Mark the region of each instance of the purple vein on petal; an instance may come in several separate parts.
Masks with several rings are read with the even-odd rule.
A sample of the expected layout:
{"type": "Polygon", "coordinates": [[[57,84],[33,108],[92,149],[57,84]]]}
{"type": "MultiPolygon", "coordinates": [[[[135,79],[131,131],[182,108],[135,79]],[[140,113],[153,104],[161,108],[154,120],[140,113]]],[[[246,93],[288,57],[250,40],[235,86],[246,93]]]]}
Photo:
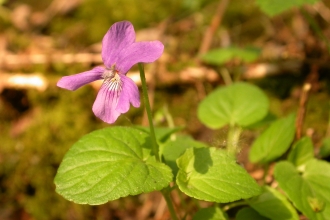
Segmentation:
{"type": "Polygon", "coordinates": [[[120,94],[122,92],[121,89],[116,89],[114,83],[108,82],[104,82],[101,87],[99,91],[95,101],[92,109],[95,115],[99,118],[105,122],[110,123],[114,123],[121,113],[116,110],[116,106],[117,106],[120,94]]]}
{"type": "Polygon", "coordinates": [[[119,74],[120,78],[122,82],[122,91],[119,97],[118,103],[116,109],[117,111],[121,113],[125,113],[129,110],[130,104],[130,103],[136,108],[140,106],[140,100],[139,91],[137,86],[132,79],[129,78],[122,74],[119,74]]]}

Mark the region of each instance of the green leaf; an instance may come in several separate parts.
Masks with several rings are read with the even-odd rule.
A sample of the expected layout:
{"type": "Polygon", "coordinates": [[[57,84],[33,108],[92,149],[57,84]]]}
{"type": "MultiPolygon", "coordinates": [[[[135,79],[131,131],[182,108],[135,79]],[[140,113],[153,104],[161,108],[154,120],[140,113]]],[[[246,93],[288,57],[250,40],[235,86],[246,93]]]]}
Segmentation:
{"type": "Polygon", "coordinates": [[[193,0],[195,1],[187,0],[183,0],[182,2],[181,0],[182,7],[182,11],[185,11],[187,14],[187,10],[189,12],[191,12],[199,10],[203,7],[203,5],[207,4],[209,2],[202,0],[193,0]]]}
{"type": "Polygon", "coordinates": [[[176,163],[176,160],[184,153],[186,149],[193,147],[195,148],[208,147],[207,145],[201,142],[196,141],[189,136],[177,136],[175,140],[171,140],[165,143],[163,147],[163,152],[162,154],[165,162],[168,166],[172,168],[172,173],[173,171],[174,176],[176,176],[179,168],[178,167],[176,163]]]}
{"type": "MultiPolygon", "coordinates": [[[[316,198],[320,197],[321,198],[318,202],[321,204],[325,204],[326,202],[326,206],[323,212],[327,213],[327,216],[330,216],[330,167],[330,163],[327,162],[322,160],[312,159],[313,160],[309,160],[306,164],[305,171],[303,174],[303,176],[313,188],[313,189],[316,194],[316,198]]],[[[316,206],[314,210],[322,210],[322,205],[320,205],[318,209],[316,206]]],[[[310,202],[312,201],[311,199],[310,202]]]]}
{"type": "Polygon", "coordinates": [[[287,117],[278,120],[271,124],[255,141],[252,146],[250,150],[249,158],[251,162],[255,163],[259,162],[260,163],[267,163],[272,161],[276,159],[286,152],[290,146],[294,138],[295,130],[295,116],[296,115],[292,114],[287,117]]]}
{"type": "Polygon", "coordinates": [[[276,116],[270,112],[268,112],[267,115],[260,120],[246,127],[246,129],[254,129],[263,127],[267,127],[268,126],[273,122],[278,119],[277,116],[276,116]]]}
{"type": "Polygon", "coordinates": [[[252,197],[257,195],[261,192],[260,188],[255,181],[242,167],[238,165],[233,157],[229,156],[227,152],[223,150],[210,147],[212,148],[190,148],[176,161],[179,168],[179,171],[177,175],[176,181],[181,191],[188,195],[197,199],[214,202],[224,203],[252,197]]]}
{"type": "Polygon", "coordinates": [[[314,158],[313,144],[311,138],[308,137],[304,137],[294,144],[294,145],[288,156],[288,161],[289,161],[295,165],[297,167],[304,165],[305,163],[314,158]]]}
{"type": "Polygon", "coordinates": [[[198,212],[194,215],[193,220],[228,220],[228,218],[227,214],[223,212],[220,208],[216,207],[208,207],[210,208],[205,208],[198,210],[198,212]]]}
{"type": "Polygon", "coordinates": [[[313,4],[319,1],[319,0],[274,0],[256,0],[257,5],[261,8],[261,10],[270,16],[273,16],[281,13],[291,8],[295,7],[299,7],[305,4],[313,4]]]}
{"type": "MultiPolygon", "coordinates": [[[[183,129],[182,127],[169,128],[167,127],[155,127],[155,133],[157,141],[160,143],[166,142],[170,137],[173,134],[183,129]]],[[[148,133],[150,132],[150,128],[149,127],[141,126],[134,126],[134,128],[144,131],[148,133]]]]}
{"type": "Polygon", "coordinates": [[[311,219],[320,220],[326,220],[330,215],[330,199],[329,195],[330,189],[329,181],[330,177],[330,167],[329,163],[313,159],[307,162],[305,171],[302,176],[290,162],[281,162],[276,164],[274,172],[275,177],[278,182],[281,189],[285,192],[289,199],[293,202],[294,206],[306,216],[311,219]]]}
{"type": "Polygon", "coordinates": [[[253,198],[249,201],[250,206],[263,216],[270,218],[268,219],[277,220],[279,219],[284,220],[299,220],[299,217],[294,207],[289,202],[284,195],[283,195],[276,190],[270,187],[266,186],[264,189],[263,193],[257,197],[253,198]]]}
{"type": "Polygon", "coordinates": [[[237,212],[236,217],[235,219],[238,220],[269,220],[269,219],[259,214],[258,212],[251,208],[247,207],[242,209],[241,209],[237,212]]]}
{"type": "Polygon", "coordinates": [[[201,56],[201,60],[209,64],[220,65],[221,65],[234,59],[238,59],[244,62],[249,63],[255,61],[260,55],[260,49],[251,47],[242,48],[234,47],[228,47],[226,48],[222,48],[211,50],[205,54],[201,56]]]}
{"type": "Polygon", "coordinates": [[[257,87],[248,83],[238,82],[225,87],[220,87],[208,95],[200,104],[198,108],[198,118],[207,126],[214,129],[220,128],[228,124],[234,124],[245,127],[250,125],[260,120],[267,115],[269,106],[269,101],[265,94],[257,87]]]}
{"type": "Polygon", "coordinates": [[[130,195],[136,195],[142,193],[161,189],[167,186],[172,179],[171,169],[164,164],[156,162],[154,158],[150,156],[150,139],[148,134],[142,131],[136,129],[123,127],[112,127],[107,129],[98,130],[84,136],[72,146],[65,156],[59,168],[55,178],[56,191],[65,198],[76,203],[93,205],[106,203],[106,202],[130,195]]]}
{"type": "Polygon", "coordinates": [[[320,157],[325,158],[329,156],[330,156],[330,138],[325,138],[322,143],[319,153],[320,157]]]}

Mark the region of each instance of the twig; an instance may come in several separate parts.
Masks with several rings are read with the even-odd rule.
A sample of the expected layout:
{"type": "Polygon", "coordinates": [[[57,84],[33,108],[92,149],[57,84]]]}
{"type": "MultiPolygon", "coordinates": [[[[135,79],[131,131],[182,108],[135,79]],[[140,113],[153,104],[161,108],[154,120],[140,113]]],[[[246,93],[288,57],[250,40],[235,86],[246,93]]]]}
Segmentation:
{"type": "Polygon", "coordinates": [[[9,68],[13,67],[17,68],[35,64],[61,63],[67,64],[76,63],[93,63],[100,64],[102,63],[102,59],[100,55],[101,54],[85,53],[81,53],[73,54],[69,53],[65,54],[58,53],[50,54],[18,54],[20,55],[5,53],[0,59],[0,68],[9,67],[9,68]]]}
{"type": "Polygon", "coordinates": [[[157,205],[157,210],[155,212],[154,218],[157,219],[162,219],[162,215],[163,217],[166,210],[166,201],[163,196],[160,201],[158,207],[157,205]]]}
{"type": "Polygon", "coordinates": [[[329,23],[330,23],[330,11],[328,7],[321,1],[320,1],[316,3],[312,6],[310,6],[314,8],[314,10],[315,10],[319,13],[322,18],[329,23]]]}
{"type": "MultiPolygon", "coordinates": [[[[149,77],[148,86],[149,98],[151,109],[153,109],[155,93],[156,85],[158,80],[157,67],[159,63],[159,61],[158,61],[151,64],[150,74],[151,76],[149,77]]],[[[164,33],[167,27],[168,23],[168,22],[166,19],[160,26],[157,38],[158,39],[162,40],[164,37],[164,33]]],[[[147,114],[145,111],[143,117],[142,121],[142,125],[148,125],[148,119],[147,114]]]]}
{"type": "Polygon", "coordinates": [[[221,23],[225,10],[227,7],[229,0],[220,0],[215,14],[212,19],[212,21],[210,25],[206,31],[200,47],[199,50],[199,54],[203,54],[207,52],[209,49],[214,35],[216,31],[221,23]]]}
{"type": "Polygon", "coordinates": [[[297,116],[296,121],[296,140],[298,140],[302,137],[303,123],[305,117],[307,101],[308,99],[309,92],[311,89],[311,83],[307,82],[306,82],[303,87],[299,103],[299,107],[297,116]]]}
{"type": "Polygon", "coordinates": [[[220,73],[220,74],[226,85],[230,85],[232,83],[232,79],[229,72],[227,68],[221,68],[220,73]]]}
{"type": "MultiPolygon", "coordinates": [[[[202,67],[200,68],[189,68],[177,73],[166,72],[166,73],[160,72],[162,73],[157,74],[157,79],[158,84],[163,86],[177,84],[194,84],[196,80],[203,82],[206,81],[213,83],[218,82],[219,78],[216,72],[210,69],[202,67]]],[[[36,89],[40,91],[44,91],[53,81],[49,81],[42,73],[10,73],[8,72],[4,73],[0,72],[0,92],[5,88],[28,89],[36,89]]],[[[139,76],[139,72],[129,71],[128,75],[139,87],[141,84],[140,78],[139,76]]],[[[99,89],[103,81],[99,80],[91,83],[92,87],[96,89],[99,89]]],[[[152,75],[149,70],[146,74],[147,83],[149,84],[152,79],[152,75]]],[[[50,76],[53,78],[56,76],[50,76]]]]}
{"type": "MultiPolygon", "coordinates": [[[[228,4],[229,0],[220,0],[216,12],[213,17],[211,23],[207,29],[203,38],[202,42],[200,46],[198,55],[202,55],[208,51],[211,45],[213,37],[216,31],[221,23],[223,16],[223,15],[228,4]]],[[[197,80],[195,83],[196,88],[198,92],[198,97],[201,101],[206,95],[205,89],[203,83],[197,80]]],[[[201,63],[201,61],[199,56],[197,56],[196,58],[196,62],[199,66],[201,63]]]]}
{"type": "Polygon", "coordinates": [[[306,108],[309,94],[312,89],[317,91],[318,85],[319,72],[318,74],[319,65],[317,64],[311,64],[311,69],[306,79],[306,81],[302,89],[302,91],[300,99],[298,113],[296,121],[296,140],[298,140],[302,137],[303,123],[305,116],[306,112],[306,108]]]}
{"type": "Polygon", "coordinates": [[[18,73],[14,74],[10,74],[0,73],[0,92],[5,88],[27,89],[31,88],[36,89],[40,91],[44,91],[48,86],[48,82],[46,78],[41,75],[40,73],[28,74],[18,73]]]}

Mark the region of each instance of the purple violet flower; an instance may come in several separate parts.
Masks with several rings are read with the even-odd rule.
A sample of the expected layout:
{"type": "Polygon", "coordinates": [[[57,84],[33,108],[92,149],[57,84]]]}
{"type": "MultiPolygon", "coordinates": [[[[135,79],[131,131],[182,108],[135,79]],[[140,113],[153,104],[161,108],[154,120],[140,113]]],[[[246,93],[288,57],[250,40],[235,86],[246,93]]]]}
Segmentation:
{"type": "Polygon", "coordinates": [[[149,41],[135,42],[135,33],[134,28],[130,22],[126,21],[121,21],[112,25],[104,37],[102,43],[102,57],[105,67],[96,67],[91,70],[70,76],[64,76],[58,81],[57,86],[69,90],[75,90],[84,85],[96,80],[103,79],[103,83],[94,102],[92,110],[96,116],[105,122],[110,123],[114,123],[121,113],[126,113],[129,109],[130,103],[135,107],[140,107],[140,102],[139,91],[137,86],[132,79],[131,79],[125,75],[133,65],[140,62],[145,63],[153,62],[161,56],[163,52],[164,46],[160,41],[149,41]]]}

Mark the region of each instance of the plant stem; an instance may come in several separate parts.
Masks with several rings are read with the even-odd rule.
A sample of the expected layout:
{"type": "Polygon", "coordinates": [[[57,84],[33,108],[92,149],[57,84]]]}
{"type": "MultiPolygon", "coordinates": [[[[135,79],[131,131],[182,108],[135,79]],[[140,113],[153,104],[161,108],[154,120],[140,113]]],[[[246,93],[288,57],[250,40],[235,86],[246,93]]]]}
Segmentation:
{"type": "MultiPolygon", "coordinates": [[[[152,150],[155,155],[156,159],[156,160],[160,162],[159,153],[159,147],[156,140],[155,132],[153,123],[152,118],[151,108],[150,106],[148,94],[146,81],[144,69],[142,64],[138,62],[142,87],[143,97],[146,109],[146,111],[148,118],[150,129],[150,133],[152,144],[152,150]]],[[[162,190],[161,191],[161,192],[164,197],[168,207],[171,217],[172,220],[178,220],[170,195],[171,190],[169,186],[168,186],[162,190]]]]}
{"type": "Polygon", "coordinates": [[[143,98],[144,100],[146,111],[148,118],[150,130],[150,134],[152,143],[152,150],[155,155],[157,161],[160,161],[159,154],[159,147],[157,143],[156,138],[154,127],[152,119],[152,114],[149,99],[148,94],[146,81],[145,74],[143,66],[143,64],[139,63],[138,63],[140,74],[141,81],[142,87],[143,98]]]}
{"type": "Polygon", "coordinates": [[[160,191],[163,195],[167,204],[171,217],[172,220],[179,220],[177,216],[171,199],[170,194],[171,190],[169,186],[164,189],[160,191]]]}
{"type": "Polygon", "coordinates": [[[230,124],[227,138],[227,150],[229,154],[234,156],[235,158],[240,149],[238,145],[239,139],[242,129],[239,127],[235,125],[230,124]]]}

